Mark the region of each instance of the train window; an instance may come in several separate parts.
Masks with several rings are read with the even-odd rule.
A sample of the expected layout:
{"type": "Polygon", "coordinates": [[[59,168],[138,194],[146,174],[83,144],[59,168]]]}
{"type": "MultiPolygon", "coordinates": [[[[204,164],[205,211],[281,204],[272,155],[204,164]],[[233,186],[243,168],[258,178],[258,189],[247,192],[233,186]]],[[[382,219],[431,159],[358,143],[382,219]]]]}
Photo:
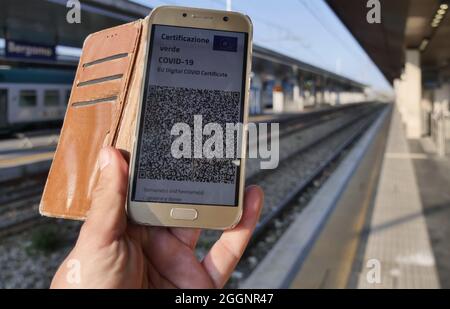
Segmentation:
{"type": "Polygon", "coordinates": [[[58,106],[59,104],[59,91],[57,90],[45,90],[44,95],[44,105],[47,106],[58,106]]]}
{"type": "Polygon", "coordinates": [[[19,101],[19,106],[22,107],[35,107],[37,104],[37,95],[35,90],[20,90],[19,101]]]}

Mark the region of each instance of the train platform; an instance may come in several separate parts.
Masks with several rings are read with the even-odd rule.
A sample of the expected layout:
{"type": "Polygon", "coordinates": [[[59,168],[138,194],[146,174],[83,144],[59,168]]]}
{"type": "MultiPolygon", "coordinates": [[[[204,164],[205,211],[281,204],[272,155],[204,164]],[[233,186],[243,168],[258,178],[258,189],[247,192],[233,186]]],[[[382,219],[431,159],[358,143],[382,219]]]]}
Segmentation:
{"type": "Polygon", "coordinates": [[[450,227],[448,223],[450,222],[450,191],[448,185],[450,182],[450,156],[442,157],[436,156],[437,150],[428,138],[421,140],[414,140],[409,142],[410,150],[412,153],[416,153],[423,156],[412,160],[416,176],[416,179],[422,203],[424,217],[427,228],[430,241],[433,251],[440,284],[441,288],[450,289],[450,251],[448,241],[450,238],[450,227]]]}
{"type": "Polygon", "coordinates": [[[450,282],[450,251],[447,244],[450,231],[448,224],[450,217],[450,194],[446,185],[450,180],[450,164],[448,158],[439,158],[429,139],[407,140],[399,112],[393,107],[391,115],[380,118],[352,149],[278,242],[241,287],[274,288],[431,288],[448,287],[450,282]]]}
{"type": "MultiPolygon", "coordinates": [[[[421,197],[418,180],[413,161],[420,160],[428,160],[427,155],[422,152],[414,152],[410,149],[402,124],[400,114],[395,110],[393,114],[388,141],[374,205],[363,261],[363,270],[358,281],[357,288],[440,288],[434,255],[431,245],[425,217],[424,204],[421,197]],[[379,265],[380,276],[371,278],[371,272],[379,265]]],[[[430,181],[424,185],[429,188],[437,185],[433,179],[436,171],[429,170],[430,174],[424,176],[430,181]]]]}
{"type": "Polygon", "coordinates": [[[60,134],[53,131],[43,131],[41,132],[32,132],[17,134],[16,138],[9,138],[0,141],[0,182],[9,181],[23,177],[47,172],[53,159],[54,151],[60,134]]]}

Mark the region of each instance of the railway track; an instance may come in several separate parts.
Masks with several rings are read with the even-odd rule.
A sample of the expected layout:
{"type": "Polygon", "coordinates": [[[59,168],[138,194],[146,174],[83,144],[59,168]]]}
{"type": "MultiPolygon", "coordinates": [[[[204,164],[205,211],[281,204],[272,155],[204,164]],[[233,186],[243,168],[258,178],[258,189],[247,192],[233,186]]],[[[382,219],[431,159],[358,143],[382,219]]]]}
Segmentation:
{"type": "Polygon", "coordinates": [[[22,231],[27,228],[32,226],[41,221],[41,217],[38,211],[38,207],[44,185],[45,184],[46,174],[39,174],[25,179],[19,179],[2,183],[0,187],[0,237],[3,237],[22,231]]]}
{"type": "MultiPolygon", "coordinates": [[[[279,155],[279,161],[281,162],[298,155],[322,141],[356,120],[358,116],[371,111],[373,104],[362,104],[347,107],[347,108],[338,110],[331,113],[318,115],[317,119],[311,119],[304,123],[301,121],[297,122],[291,121],[288,125],[284,124],[280,124],[281,130],[280,134],[279,155]],[[287,128],[282,127],[287,126],[287,128]]],[[[254,183],[258,182],[262,175],[271,174],[274,170],[264,170],[260,169],[261,159],[248,159],[246,165],[246,172],[247,182],[254,183]]]]}
{"type": "MultiPolygon", "coordinates": [[[[290,135],[309,128],[322,123],[331,119],[336,118],[345,113],[354,109],[363,108],[373,103],[356,103],[330,108],[325,108],[321,110],[299,114],[286,115],[272,118],[264,122],[270,124],[279,122],[281,130],[279,136],[281,138],[286,137],[290,135]]],[[[267,136],[270,141],[271,136],[270,132],[268,132],[267,136]]]]}
{"type": "Polygon", "coordinates": [[[320,140],[309,148],[301,149],[281,163],[277,171],[269,174],[265,173],[254,178],[254,183],[262,186],[266,194],[270,196],[263,210],[260,221],[257,226],[243,258],[237,267],[235,279],[230,281],[229,287],[237,287],[240,280],[251,272],[288,227],[298,213],[306,206],[308,201],[332,172],[347,151],[376,119],[383,109],[383,105],[374,107],[356,115],[354,121],[341,127],[338,131],[320,140]],[[323,154],[315,165],[311,160],[321,149],[323,154]],[[302,168],[301,160],[307,161],[306,165],[314,165],[307,171],[302,168]],[[279,173],[284,173],[285,177],[282,184],[276,179],[280,179],[279,173]],[[327,147],[330,151],[322,151],[327,147]],[[294,171],[287,176],[289,170],[294,171]],[[287,179],[292,177],[293,181],[287,179]],[[298,174],[299,170],[303,175],[298,174]]]}
{"type": "MultiPolygon", "coordinates": [[[[367,112],[359,116],[365,117],[356,123],[352,123],[342,127],[332,135],[317,141],[317,144],[322,143],[326,143],[327,140],[333,138],[335,134],[350,133],[347,138],[342,141],[337,147],[332,150],[329,154],[306,178],[302,179],[294,186],[292,190],[287,193],[283,199],[263,215],[263,217],[258,224],[253,235],[252,242],[254,242],[258,240],[270,226],[270,225],[281,213],[295,202],[298,196],[305,192],[324,171],[351,145],[361,136],[372,122],[378,113],[371,112],[367,112]]],[[[300,149],[300,150],[291,155],[291,157],[297,157],[302,155],[307,149],[300,149]]],[[[313,148],[315,145],[311,145],[313,148]]]]}
{"type": "MultiPolygon", "coordinates": [[[[280,121],[280,153],[283,152],[280,159],[283,162],[287,162],[292,159],[299,156],[308,149],[321,142],[328,137],[332,135],[329,131],[338,132],[350,124],[358,117],[371,111],[373,107],[369,104],[363,104],[359,105],[351,105],[331,110],[325,110],[294,117],[283,117],[274,121],[280,121]],[[333,121],[340,124],[331,127],[321,133],[320,138],[313,138],[309,140],[303,136],[305,131],[312,130],[317,134],[321,126],[326,126],[333,121]],[[293,140],[303,140],[300,148],[291,147],[293,140]],[[342,121],[346,113],[347,120],[342,121]]],[[[46,174],[35,175],[26,180],[20,179],[0,184],[0,237],[4,237],[16,233],[20,232],[34,225],[46,220],[38,214],[38,205],[45,182],[46,174]]],[[[247,181],[259,183],[266,177],[274,172],[266,169],[265,171],[252,172],[248,173],[247,181]]],[[[273,209],[269,210],[270,215],[264,218],[262,222],[268,222],[272,221],[283,207],[277,207],[275,212],[273,209]]],[[[265,230],[266,223],[260,223],[257,228],[256,234],[259,235],[265,230]]]]}

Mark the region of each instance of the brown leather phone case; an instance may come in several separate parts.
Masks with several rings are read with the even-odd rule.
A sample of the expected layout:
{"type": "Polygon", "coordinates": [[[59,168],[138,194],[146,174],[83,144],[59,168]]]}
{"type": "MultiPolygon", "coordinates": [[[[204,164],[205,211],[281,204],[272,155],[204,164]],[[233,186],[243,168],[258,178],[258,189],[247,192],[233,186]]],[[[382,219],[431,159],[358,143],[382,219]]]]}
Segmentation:
{"type": "Polygon", "coordinates": [[[42,215],[53,217],[76,219],[84,219],[90,207],[93,190],[98,178],[97,156],[101,148],[107,145],[113,146],[126,153],[130,153],[136,123],[138,102],[144,73],[144,60],[147,42],[148,18],[90,34],[84,43],[58,144],[50,170],[39,208],[42,215]]]}

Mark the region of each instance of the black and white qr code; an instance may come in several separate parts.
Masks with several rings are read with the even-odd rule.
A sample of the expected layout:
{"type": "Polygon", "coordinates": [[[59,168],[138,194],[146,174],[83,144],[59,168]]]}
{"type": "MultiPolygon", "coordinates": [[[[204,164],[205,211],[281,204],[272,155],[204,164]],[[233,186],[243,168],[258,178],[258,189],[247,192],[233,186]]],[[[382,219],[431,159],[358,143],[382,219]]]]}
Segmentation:
{"type": "MultiPolygon", "coordinates": [[[[192,136],[194,131],[194,115],[202,115],[202,125],[210,123],[218,123],[223,129],[223,149],[225,149],[225,123],[237,124],[240,120],[241,98],[239,92],[216,90],[197,89],[178,87],[156,86],[149,85],[147,96],[143,109],[144,117],[141,123],[141,142],[138,157],[138,178],[145,179],[222,183],[234,183],[238,167],[232,162],[237,158],[235,150],[233,158],[224,157],[208,159],[204,157],[200,158],[189,157],[175,158],[171,152],[172,143],[179,136],[171,135],[171,128],[177,123],[185,123],[191,128],[192,136]]],[[[237,149],[237,132],[234,139],[234,149],[237,149]]],[[[202,145],[209,137],[202,134],[202,145]]],[[[194,142],[192,137],[191,142],[191,149],[194,150],[194,142]]]]}

